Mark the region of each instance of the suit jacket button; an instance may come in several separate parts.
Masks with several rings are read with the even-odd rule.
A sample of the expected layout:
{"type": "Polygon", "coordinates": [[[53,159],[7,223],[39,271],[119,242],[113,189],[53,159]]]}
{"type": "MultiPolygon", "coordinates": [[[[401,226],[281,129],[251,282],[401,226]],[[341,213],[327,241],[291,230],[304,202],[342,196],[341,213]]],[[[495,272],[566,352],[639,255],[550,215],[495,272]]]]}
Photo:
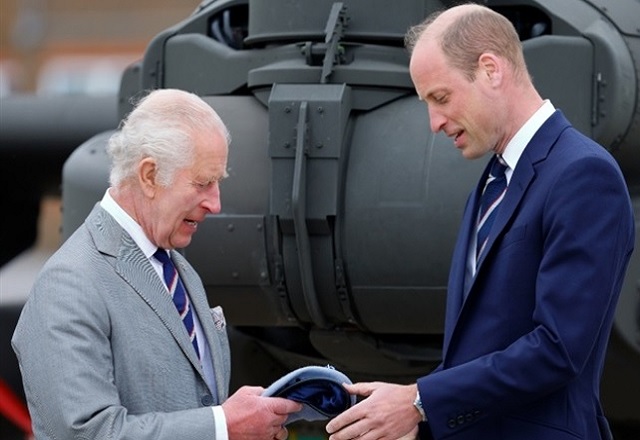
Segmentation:
{"type": "Polygon", "coordinates": [[[463,425],[465,423],[465,419],[464,415],[459,415],[457,418],[457,424],[459,425],[463,425]]]}
{"type": "Polygon", "coordinates": [[[448,426],[452,429],[456,427],[457,425],[456,420],[454,419],[449,419],[448,422],[448,426]]]}
{"type": "Polygon", "coordinates": [[[210,395],[207,394],[202,397],[201,402],[203,406],[211,406],[213,403],[213,397],[210,395]]]}

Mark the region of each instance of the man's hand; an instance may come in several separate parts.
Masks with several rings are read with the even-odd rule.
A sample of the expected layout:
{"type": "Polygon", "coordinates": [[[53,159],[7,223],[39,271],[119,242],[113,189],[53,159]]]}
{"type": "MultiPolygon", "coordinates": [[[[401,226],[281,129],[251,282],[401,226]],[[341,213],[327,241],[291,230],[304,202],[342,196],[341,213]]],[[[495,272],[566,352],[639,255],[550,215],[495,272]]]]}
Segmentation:
{"type": "Polygon", "coordinates": [[[364,440],[395,440],[399,438],[416,434],[418,424],[421,420],[421,416],[413,404],[417,391],[417,385],[401,385],[379,382],[359,383],[351,385],[344,385],[346,390],[351,394],[368,397],[327,423],[326,429],[330,436],[329,440],[349,440],[353,439],[364,440]]]}
{"type": "Polygon", "coordinates": [[[243,386],[221,405],[225,414],[227,425],[229,440],[285,440],[288,435],[287,429],[283,426],[289,413],[300,411],[303,408],[301,404],[284,398],[266,397],[260,396],[264,388],[258,387],[243,386]]]}

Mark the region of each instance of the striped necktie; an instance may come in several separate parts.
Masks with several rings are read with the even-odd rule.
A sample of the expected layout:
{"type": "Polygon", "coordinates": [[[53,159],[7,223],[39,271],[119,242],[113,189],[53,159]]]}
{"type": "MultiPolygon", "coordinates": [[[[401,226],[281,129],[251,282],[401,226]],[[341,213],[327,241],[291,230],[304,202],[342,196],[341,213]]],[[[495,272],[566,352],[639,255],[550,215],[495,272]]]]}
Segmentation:
{"type": "Polygon", "coordinates": [[[167,287],[179,314],[186,328],[188,335],[199,358],[199,350],[196,335],[192,311],[190,305],[189,299],[183,284],[173,263],[167,251],[159,247],[153,256],[162,263],[164,280],[167,287]]]}
{"type": "Polygon", "coordinates": [[[489,234],[500,204],[507,190],[507,184],[505,172],[508,167],[500,156],[496,156],[492,165],[485,189],[481,197],[480,204],[480,209],[478,217],[477,234],[476,261],[480,258],[488,240],[489,234]]]}

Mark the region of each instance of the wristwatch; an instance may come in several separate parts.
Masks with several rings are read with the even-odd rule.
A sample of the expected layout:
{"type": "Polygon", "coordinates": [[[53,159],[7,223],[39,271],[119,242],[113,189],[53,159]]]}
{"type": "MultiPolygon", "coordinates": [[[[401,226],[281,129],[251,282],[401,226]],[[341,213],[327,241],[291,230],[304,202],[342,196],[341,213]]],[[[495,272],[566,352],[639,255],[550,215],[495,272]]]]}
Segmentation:
{"type": "Polygon", "coordinates": [[[413,403],[414,406],[419,413],[421,417],[423,422],[427,422],[427,418],[424,410],[422,404],[419,391],[416,393],[416,397],[413,403]]]}

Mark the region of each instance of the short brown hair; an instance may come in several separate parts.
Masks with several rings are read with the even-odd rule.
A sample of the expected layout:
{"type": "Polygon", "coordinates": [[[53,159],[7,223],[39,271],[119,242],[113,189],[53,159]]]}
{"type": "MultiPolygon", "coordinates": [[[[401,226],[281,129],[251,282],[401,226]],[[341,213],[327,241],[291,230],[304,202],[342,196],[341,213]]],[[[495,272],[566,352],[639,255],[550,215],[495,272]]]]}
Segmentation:
{"type": "MultiPolygon", "coordinates": [[[[489,52],[506,59],[512,66],[517,76],[527,74],[526,66],[519,37],[512,23],[504,16],[482,5],[473,4],[475,7],[456,18],[437,36],[441,48],[446,57],[449,64],[463,73],[470,81],[474,81],[480,55],[489,52]]],[[[405,37],[405,45],[412,52],[417,42],[429,27],[444,11],[437,11],[430,15],[421,23],[410,29],[405,37]]]]}

